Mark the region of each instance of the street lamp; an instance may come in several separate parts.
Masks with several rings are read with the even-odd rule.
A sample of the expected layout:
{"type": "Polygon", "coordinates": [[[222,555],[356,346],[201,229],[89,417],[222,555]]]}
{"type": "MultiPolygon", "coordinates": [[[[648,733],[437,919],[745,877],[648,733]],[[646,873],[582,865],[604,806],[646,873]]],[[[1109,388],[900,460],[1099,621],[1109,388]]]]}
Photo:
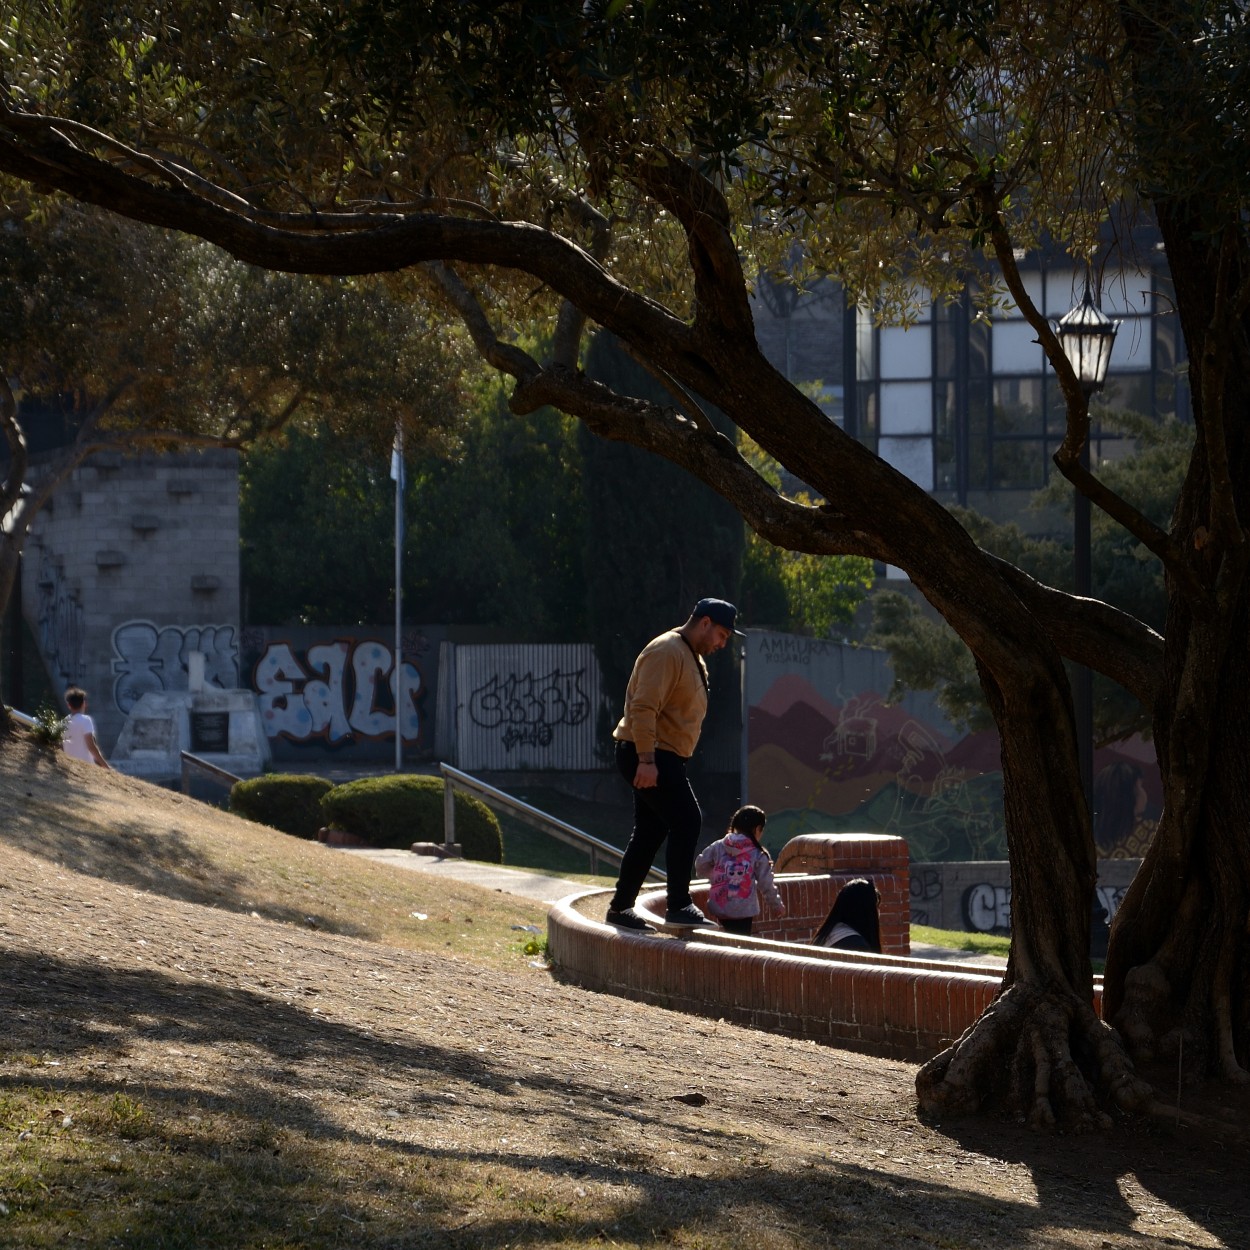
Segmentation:
{"type": "MultiPolygon", "coordinates": [[[[1107,317],[1095,304],[1087,278],[1083,299],[1053,326],[1061,346],[1076,375],[1087,402],[1095,391],[1101,390],[1105,382],[1113,346],[1120,323],[1107,317]]],[[[1093,813],[1093,743],[1092,672],[1086,666],[1078,666],[1073,691],[1080,772],[1089,811],[1093,813]]],[[[1087,494],[1077,489],[1074,501],[1074,579],[1076,595],[1088,598],[1091,592],[1090,502],[1087,494]]],[[[1081,446],[1081,467],[1089,469],[1089,431],[1081,446]]]]}

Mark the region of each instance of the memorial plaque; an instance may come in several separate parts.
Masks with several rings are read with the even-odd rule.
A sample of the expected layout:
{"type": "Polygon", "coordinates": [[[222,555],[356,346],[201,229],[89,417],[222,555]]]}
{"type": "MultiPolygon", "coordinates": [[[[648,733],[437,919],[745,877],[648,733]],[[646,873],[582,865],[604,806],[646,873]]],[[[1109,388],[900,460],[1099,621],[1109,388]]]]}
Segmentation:
{"type": "Polygon", "coordinates": [[[229,713],[223,712],[199,713],[192,712],[190,718],[192,753],[210,753],[227,754],[229,747],[229,713]]]}
{"type": "Polygon", "coordinates": [[[167,753],[170,747],[170,741],[173,727],[170,721],[158,718],[136,718],[131,723],[131,750],[136,751],[151,751],[167,753]]]}

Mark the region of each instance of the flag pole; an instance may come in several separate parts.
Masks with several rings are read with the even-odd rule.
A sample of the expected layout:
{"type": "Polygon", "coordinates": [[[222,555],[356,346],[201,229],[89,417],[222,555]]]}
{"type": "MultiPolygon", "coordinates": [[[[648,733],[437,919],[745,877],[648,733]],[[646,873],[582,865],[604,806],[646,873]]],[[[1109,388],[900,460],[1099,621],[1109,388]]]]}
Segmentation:
{"type": "Polygon", "coordinates": [[[392,453],[391,476],[395,483],[395,545],[395,614],[394,663],[395,685],[395,772],[402,772],[402,709],[403,693],[402,616],[402,563],[404,522],[403,503],[404,481],[403,436],[402,426],[397,420],[392,453]]]}

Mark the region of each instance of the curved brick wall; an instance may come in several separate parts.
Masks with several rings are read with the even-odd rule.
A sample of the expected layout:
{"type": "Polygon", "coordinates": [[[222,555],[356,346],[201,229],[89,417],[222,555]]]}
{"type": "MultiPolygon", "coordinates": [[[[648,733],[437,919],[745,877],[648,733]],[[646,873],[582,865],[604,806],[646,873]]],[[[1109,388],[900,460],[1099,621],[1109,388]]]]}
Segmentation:
{"type": "MultiPolygon", "coordinates": [[[[998,991],[1001,975],[976,964],[910,958],[906,922],[908,868],[905,842],[900,863],[898,839],[875,835],[809,835],[792,841],[778,857],[777,867],[812,869],[777,873],[777,885],[787,906],[787,918],[774,925],[760,925],[750,938],[711,929],[695,930],[682,937],[619,930],[602,922],[611,891],[594,891],[555,903],[548,915],[548,948],[560,974],[587,987],[683,1011],[913,1061],[926,1059],[964,1031],[987,1007],[998,991]],[[822,921],[843,880],[862,875],[875,880],[883,896],[882,939],[904,953],[883,955],[828,950],[805,945],[813,929],[822,921]],[[852,846],[861,858],[851,864],[852,846]]],[[[664,914],[663,889],[641,894],[638,906],[657,920],[664,914]]],[[[697,902],[706,896],[706,886],[693,890],[697,902]]]]}

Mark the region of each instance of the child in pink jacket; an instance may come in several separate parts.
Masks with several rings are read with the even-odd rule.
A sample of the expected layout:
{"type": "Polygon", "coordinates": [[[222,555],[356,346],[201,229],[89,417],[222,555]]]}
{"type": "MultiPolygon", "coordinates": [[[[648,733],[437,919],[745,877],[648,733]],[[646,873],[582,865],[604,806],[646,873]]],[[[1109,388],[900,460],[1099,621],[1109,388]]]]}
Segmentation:
{"type": "Polygon", "coordinates": [[[745,805],[733,814],[727,835],[704,849],[696,858],[695,871],[711,882],[705,910],[728,932],[745,935],[751,934],[753,919],[761,913],[761,898],[767,901],[774,915],[784,915],[785,909],[773,879],[772,862],[759,840],[767,819],[762,809],[745,805]]]}

